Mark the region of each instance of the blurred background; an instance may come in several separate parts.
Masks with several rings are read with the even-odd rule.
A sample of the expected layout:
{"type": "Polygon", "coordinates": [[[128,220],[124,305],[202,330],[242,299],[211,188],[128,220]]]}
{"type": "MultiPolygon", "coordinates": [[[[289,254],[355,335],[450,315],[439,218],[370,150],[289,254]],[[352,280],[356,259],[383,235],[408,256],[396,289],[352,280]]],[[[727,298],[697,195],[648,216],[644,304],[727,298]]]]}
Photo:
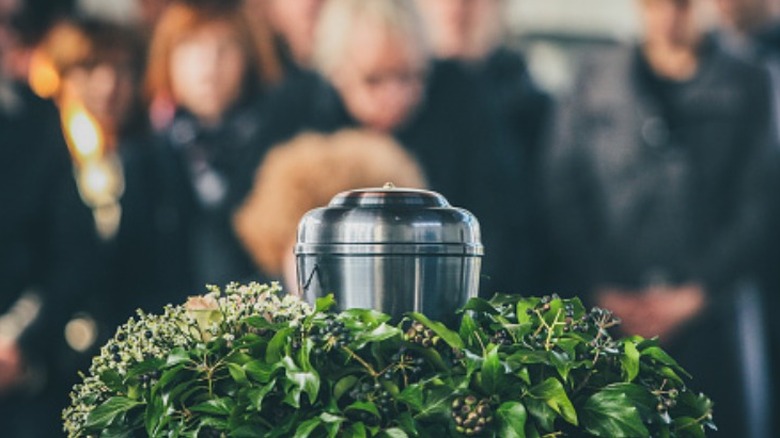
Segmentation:
{"type": "Polygon", "coordinates": [[[153,312],[204,291],[204,284],[280,280],[292,294],[298,292],[294,261],[295,225],[304,211],[324,204],[339,191],[388,181],[437,191],[480,218],[486,248],[481,293],[561,294],[610,309],[623,319],[622,334],[656,337],[695,376],[691,385],[715,399],[716,437],[776,437],[780,326],[772,311],[780,302],[780,210],[776,194],[780,132],[780,0],[63,0],[0,0],[0,421],[0,435],[12,437],[62,436],[59,416],[73,384],[106,339],[139,308],[153,312]]]}

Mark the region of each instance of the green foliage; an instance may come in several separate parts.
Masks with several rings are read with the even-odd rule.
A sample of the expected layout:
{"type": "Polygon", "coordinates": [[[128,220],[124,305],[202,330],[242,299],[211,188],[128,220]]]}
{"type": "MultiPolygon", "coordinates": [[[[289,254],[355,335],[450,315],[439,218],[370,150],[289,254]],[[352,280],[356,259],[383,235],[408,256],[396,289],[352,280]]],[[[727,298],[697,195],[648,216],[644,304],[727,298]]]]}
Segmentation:
{"type": "Polygon", "coordinates": [[[532,298],[499,295],[490,300],[473,299],[462,309],[460,327],[450,327],[413,312],[397,323],[378,311],[355,309],[333,313],[333,297],[320,298],[313,309],[296,298],[282,295],[278,286],[230,285],[224,293],[216,289],[181,306],[167,306],[161,316],[141,313],[119,329],[94,360],[89,374],[73,389],[71,406],[62,413],[69,436],[232,437],[399,437],[470,436],[519,438],[568,436],[625,437],[702,437],[712,426],[712,403],[703,395],[694,394],[685,387],[686,373],[655,341],[632,337],[615,341],[608,330],[619,322],[607,310],[586,310],[578,299],[564,300],[554,296],[532,298]]]}

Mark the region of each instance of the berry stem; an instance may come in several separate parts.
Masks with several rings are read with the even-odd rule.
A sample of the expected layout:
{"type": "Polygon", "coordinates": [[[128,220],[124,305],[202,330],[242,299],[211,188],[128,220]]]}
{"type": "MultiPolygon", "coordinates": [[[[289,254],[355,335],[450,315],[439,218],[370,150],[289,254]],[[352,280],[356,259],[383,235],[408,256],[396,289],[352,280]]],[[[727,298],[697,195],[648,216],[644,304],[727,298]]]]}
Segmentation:
{"type": "Polygon", "coordinates": [[[375,378],[380,376],[372,366],[348,347],[346,346],[342,346],[341,349],[345,352],[352,358],[359,362],[369,373],[373,377],[375,378]]]}

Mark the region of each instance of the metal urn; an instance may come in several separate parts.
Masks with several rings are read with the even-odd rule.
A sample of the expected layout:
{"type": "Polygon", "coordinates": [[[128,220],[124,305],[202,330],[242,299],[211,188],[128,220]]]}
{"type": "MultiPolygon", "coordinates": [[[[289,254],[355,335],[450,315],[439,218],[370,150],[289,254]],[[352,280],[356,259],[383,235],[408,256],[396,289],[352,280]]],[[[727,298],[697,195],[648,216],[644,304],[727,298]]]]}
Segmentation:
{"type": "Polygon", "coordinates": [[[295,249],[299,287],[308,301],[313,303],[318,297],[333,293],[340,309],[371,308],[391,315],[396,318],[409,311],[423,312],[431,318],[446,321],[455,318],[455,311],[478,293],[481,259],[483,252],[478,221],[473,215],[464,209],[452,207],[442,195],[432,191],[398,188],[388,185],[383,188],[355,190],[341,193],[334,197],[328,206],[309,211],[301,220],[295,249]]]}

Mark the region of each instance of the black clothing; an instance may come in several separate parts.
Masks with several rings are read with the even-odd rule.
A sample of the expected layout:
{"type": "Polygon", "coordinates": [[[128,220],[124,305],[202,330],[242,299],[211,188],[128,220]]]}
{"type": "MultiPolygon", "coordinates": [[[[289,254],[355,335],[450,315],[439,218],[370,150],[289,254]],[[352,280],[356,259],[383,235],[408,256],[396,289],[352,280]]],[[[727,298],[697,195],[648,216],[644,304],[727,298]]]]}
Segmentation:
{"type": "Polygon", "coordinates": [[[472,66],[471,71],[475,76],[488,103],[493,105],[503,123],[513,136],[512,140],[521,149],[526,165],[534,167],[528,170],[533,171],[540,158],[543,136],[548,124],[552,106],[552,98],[537,86],[532,79],[525,60],[521,54],[506,47],[500,47],[490,54],[484,61],[472,66]]]}
{"type": "Polygon", "coordinates": [[[154,213],[159,286],[165,293],[159,297],[160,305],[166,302],[183,302],[186,296],[204,292],[206,283],[223,286],[230,282],[257,279],[256,269],[232,230],[232,214],[235,206],[228,195],[234,188],[239,163],[245,150],[256,145],[258,130],[259,102],[248,99],[228,112],[219,126],[211,127],[202,126],[193,115],[181,110],[176,115],[170,126],[161,133],[154,152],[155,158],[156,190],[154,194],[154,213]]]}
{"type": "Polygon", "coordinates": [[[667,348],[695,378],[691,386],[712,396],[716,406],[715,418],[720,430],[715,436],[744,436],[742,386],[740,379],[733,291],[738,281],[753,275],[767,235],[769,177],[777,159],[770,147],[768,78],[764,71],[729,56],[708,42],[701,48],[697,72],[690,80],[674,82],[656,77],[639,49],[617,48],[597,54],[583,69],[571,100],[561,108],[548,163],[546,181],[551,223],[556,233],[556,249],[562,261],[560,278],[570,280],[568,292],[581,293],[609,285],[637,291],[654,283],[681,284],[690,282],[702,284],[709,295],[708,308],[682,328],[667,348]]]}
{"type": "MultiPolygon", "coordinates": [[[[392,134],[396,140],[418,159],[432,189],[441,193],[454,205],[470,210],[480,221],[486,254],[483,264],[485,293],[516,290],[527,262],[524,245],[515,245],[524,229],[521,207],[524,201],[518,176],[522,170],[515,151],[508,148],[500,128],[474,91],[473,83],[458,65],[450,63],[437,63],[430,74],[423,101],[412,117],[392,134]]],[[[301,132],[310,131],[329,133],[348,127],[359,127],[359,123],[350,115],[336,90],[322,78],[312,73],[304,73],[285,84],[269,99],[266,116],[263,121],[261,140],[244,162],[241,183],[236,194],[237,199],[242,199],[251,188],[255,172],[264,155],[270,147],[290,139],[301,132]]]]}
{"type": "Polygon", "coordinates": [[[729,57],[710,44],[703,47],[698,72],[688,81],[672,84],[652,77],[639,50],[619,49],[602,53],[583,69],[577,91],[560,115],[546,180],[554,225],[558,231],[560,254],[579,275],[578,284],[587,290],[592,285],[614,284],[637,288],[660,276],[670,282],[701,281],[712,291],[722,289],[751,270],[766,232],[767,195],[765,184],[770,170],[768,81],[763,71],[729,57]]]}
{"type": "Polygon", "coordinates": [[[549,276],[547,259],[550,255],[545,237],[545,226],[541,208],[539,172],[540,162],[543,151],[543,138],[547,133],[553,107],[553,99],[535,84],[522,54],[502,46],[495,50],[480,62],[468,66],[469,72],[474,76],[478,90],[492,108],[507,135],[507,143],[515,148],[522,159],[519,173],[526,197],[528,229],[517,243],[529,249],[521,284],[515,285],[525,292],[541,294],[549,291],[549,276]]]}
{"type": "Polygon", "coordinates": [[[19,393],[0,401],[0,423],[8,436],[56,436],[61,429],[60,411],[66,405],[70,382],[75,378],[75,371],[62,363],[60,353],[67,348],[63,334],[65,324],[80,301],[94,292],[97,281],[95,251],[97,243],[90,211],[80,200],[72,173],[68,151],[62,137],[57,112],[51,103],[40,100],[24,87],[16,86],[13,102],[0,110],[0,176],[1,180],[0,201],[4,211],[0,215],[0,316],[6,313],[25,292],[34,292],[42,299],[39,316],[21,334],[19,341],[25,360],[35,370],[42,387],[32,393],[19,393]]]}

